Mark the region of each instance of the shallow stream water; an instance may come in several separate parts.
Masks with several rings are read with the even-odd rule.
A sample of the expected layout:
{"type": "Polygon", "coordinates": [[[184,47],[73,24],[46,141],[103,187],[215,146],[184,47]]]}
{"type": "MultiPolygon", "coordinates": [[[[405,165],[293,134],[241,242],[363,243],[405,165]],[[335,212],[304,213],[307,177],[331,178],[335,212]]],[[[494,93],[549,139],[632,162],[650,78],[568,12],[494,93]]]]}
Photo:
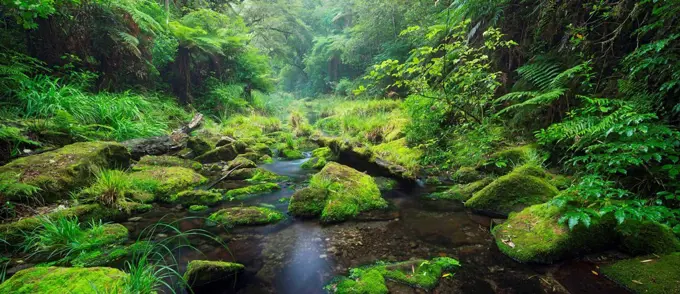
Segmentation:
{"type": "MultiPolygon", "coordinates": [[[[492,219],[470,213],[461,203],[426,200],[419,196],[429,191],[421,187],[402,187],[382,194],[394,206],[393,212],[373,217],[368,220],[323,226],[314,220],[287,219],[275,225],[240,228],[230,231],[214,227],[207,228],[227,244],[228,249],[203,239],[192,240],[192,244],[199,250],[183,250],[176,255],[182,272],[188,261],[196,259],[222,260],[238,262],[246,265],[246,273],[240,280],[238,293],[325,293],[323,288],[334,276],[347,274],[349,268],[370,264],[379,261],[401,261],[417,258],[428,259],[439,256],[448,256],[459,260],[462,265],[452,278],[444,278],[433,293],[623,293],[627,292],[597,273],[597,264],[589,261],[577,261],[549,266],[536,266],[517,263],[499,252],[489,232],[492,219]]],[[[279,199],[289,198],[297,187],[303,185],[311,174],[299,167],[305,160],[277,161],[262,167],[278,174],[291,177],[292,181],[284,184],[282,190],[248,199],[242,202],[231,202],[199,214],[190,214],[185,210],[168,207],[160,207],[142,215],[142,221],[124,223],[135,238],[143,228],[159,221],[168,222],[180,220],[179,227],[184,230],[207,227],[204,218],[218,209],[231,206],[265,205],[286,212],[288,203],[279,199]]],[[[213,285],[200,290],[196,293],[233,293],[232,287],[213,285]]],[[[426,291],[387,283],[392,293],[426,293],[426,291]]]]}

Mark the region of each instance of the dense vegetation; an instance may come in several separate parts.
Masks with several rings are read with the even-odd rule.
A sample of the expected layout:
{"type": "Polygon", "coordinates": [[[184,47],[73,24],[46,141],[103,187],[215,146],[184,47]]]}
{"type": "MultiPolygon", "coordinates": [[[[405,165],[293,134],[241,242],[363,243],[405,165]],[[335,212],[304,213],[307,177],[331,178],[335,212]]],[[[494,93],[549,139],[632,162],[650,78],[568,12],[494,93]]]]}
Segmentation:
{"type": "MultiPolygon", "coordinates": [[[[492,231],[502,252],[521,262],[551,262],[576,254],[575,246],[594,251],[615,246],[632,255],[673,253],[680,250],[680,73],[680,0],[593,0],[571,1],[539,0],[240,0],[185,1],[121,0],[1,0],[0,7],[0,164],[1,226],[46,212],[39,207],[101,205],[127,215],[150,202],[172,203],[202,210],[224,200],[232,201],[278,189],[278,177],[256,166],[276,158],[298,159],[313,151],[304,167],[321,171],[291,201],[290,214],[333,222],[355,217],[362,211],[387,207],[371,177],[328,163],[350,155],[370,163],[399,181],[412,184],[417,178],[438,189],[428,199],[463,202],[471,209],[509,216],[508,222],[492,231]],[[25,170],[46,168],[45,153],[59,165],[71,155],[62,153],[76,142],[124,141],[172,135],[199,113],[206,115],[201,128],[187,135],[176,157],[142,157],[133,167],[116,155],[119,145],[85,145],[108,154],[108,161],[94,157],[73,165],[77,175],[52,172],[59,180],[47,181],[25,170]],[[192,191],[223,169],[251,186],[227,191],[192,191]],[[545,234],[557,234],[558,244],[540,244],[545,234]],[[361,181],[361,189],[337,179],[351,176],[361,181]],[[606,240],[589,240],[594,233],[606,240]],[[228,162],[211,170],[207,165],[228,162]]],[[[36,229],[18,245],[2,232],[8,246],[33,256],[54,255],[69,266],[111,241],[88,238],[105,227],[100,218],[68,213],[55,218],[41,217],[25,229],[36,229]]],[[[151,280],[121,283],[128,293],[146,293],[164,286],[169,276],[181,276],[175,269],[151,267],[135,253],[126,270],[151,280]],[[155,279],[142,273],[145,269],[161,275],[155,279]]],[[[266,207],[222,209],[211,219],[226,226],[277,222],[285,216],[266,207]],[[246,214],[253,219],[232,219],[246,214]]],[[[374,268],[359,269],[354,276],[326,288],[357,287],[360,275],[386,275],[374,268]]],[[[156,258],[184,241],[147,248],[125,248],[156,258]]]]}

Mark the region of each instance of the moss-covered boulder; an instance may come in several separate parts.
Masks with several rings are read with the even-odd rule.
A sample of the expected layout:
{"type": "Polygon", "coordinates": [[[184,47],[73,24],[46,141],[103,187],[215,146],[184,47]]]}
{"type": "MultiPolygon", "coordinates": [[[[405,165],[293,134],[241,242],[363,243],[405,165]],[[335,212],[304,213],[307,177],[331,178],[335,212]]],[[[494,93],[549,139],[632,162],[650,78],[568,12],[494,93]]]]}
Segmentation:
{"type": "Polygon", "coordinates": [[[229,199],[237,199],[241,200],[249,197],[258,195],[272,192],[281,189],[279,185],[275,183],[261,183],[263,184],[258,184],[236,189],[231,190],[227,191],[226,196],[229,199]]]}
{"type": "Polygon", "coordinates": [[[137,254],[150,251],[153,244],[147,241],[140,241],[127,246],[121,246],[123,245],[115,246],[101,247],[94,250],[88,250],[65,262],[75,267],[96,267],[113,265],[127,258],[130,258],[137,254]]]}
{"type": "Polygon", "coordinates": [[[228,170],[237,169],[253,168],[257,168],[257,165],[251,160],[241,155],[239,155],[233,160],[228,162],[226,167],[228,170]]]}
{"type": "Polygon", "coordinates": [[[508,148],[496,152],[490,155],[489,159],[482,167],[483,171],[490,172],[500,175],[508,174],[515,166],[520,166],[532,161],[538,154],[538,151],[534,145],[525,145],[521,146],[508,148]]]}
{"type": "Polygon", "coordinates": [[[680,252],[676,252],[667,255],[659,256],[658,255],[637,257],[633,259],[619,261],[611,265],[602,267],[601,272],[607,277],[635,293],[658,294],[680,293],[680,252]]]}
{"type": "Polygon", "coordinates": [[[430,290],[434,289],[438,285],[439,281],[444,275],[448,274],[452,275],[451,271],[455,270],[460,264],[457,260],[446,257],[439,257],[431,260],[413,260],[389,264],[381,264],[356,269],[352,269],[352,278],[347,278],[343,277],[335,279],[332,283],[325,288],[335,293],[389,293],[388,289],[385,284],[385,280],[388,280],[415,288],[430,290]]]}
{"type": "Polygon", "coordinates": [[[218,261],[193,260],[188,263],[184,278],[187,283],[190,287],[204,285],[216,282],[227,285],[234,285],[239,275],[243,272],[245,268],[242,264],[218,261]]]}
{"type": "Polygon", "coordinates": [[[279,175],[262,168],[246,168],[232,171],[224,180],[249,180],[252,182],[277,182],[285,179],[285,177],[279,175]]]}
{"type": "MultiPolygon", "coordinates": [[[[97,170],[115,168],[127,168],[130,163],[130,153],[122,144],[107,142],[84,142],[65,146],[59,149],[52,151],[17,159],[4,166],[0,167],[0,172],[7,180],[40,188],[40,197],[50,203],[69,197],[69,192],[88,185],[94,177],[92,171],[97,170]]],[[[32,196],[20,194],[5,195],[7,200],[36,202],[32,196]]]]}
{"type": "Polygon", "coordinates": [[[323,148],[318,148],[312,151],[312,157],[304,163],[303,163],[301,167],[307,169],[321,169],[325,166],[327,162],[333,160],[337,157],[332,151],[329,147],[321,147],[323,148]]]}
{"type": "Polygon", "coordinates": [[[232,160],[236,158],[239,153],[233,145],[226,145],[214,149],[209,151],[202,155],[195,158],[195,160],[203,164],[212,163],[223,161],[227,162],[232,160]]]}
{"type": "Polygon", "coordinates": [[[587,228],[581,223],[570,230],[567,224],[560,224],[559,220],[562,215],[561,211],[557,206],[546,204],[530,206],[518,213],[512,213],[506,222],[495,227],[492,232],[500,251],[519,262],[532,263],[551,263],[572,255],[597,251],[607,247],[617,240],[614,230],[613,222],[605,220],[592,224],[587,228]]]}
{"type": "Polygon", "coordinates": [[[630,220],[617,227],[617,231],[621,239],[618,246],[621,250],[634,255],[659,254],[665,254],[673,252],[680,251],[680,242],[672,230],[672,229],[665,225],[649,221],[634,221],[630,220]]]}
{"type": "Polygon", "coordinates": [[[426,198],[434,200],[452,200],[461,201],[465,202],[473,196],[473,194],[481,190],[492,182],[494,180],[490,178],[483,178],[483,179],[469,183],[465,184],[458,184],[453,186],[445,191],[432,193],[426,196],[426,198]]]}
{"type": "Polygon", "coordinates": [[[284,215],[280,212],[269,208],[261,207],[233,207],[220,210],[209,216],[209,220],[216,223],[229,228],[237,226],[260,225],[275,223],[283,219],[284,215]]]}
{"type": "Polygon", "coordinates": [[[268,145],[263,143],[257,143],[252,146],[251,145],[252,150],[260,155],[266,155],[271,156],[274,154],[273,153],[268,145]]]}
{"type": "Polygon", "coordinates": [[[316,217],[320,216],[326,204],[327,191],[323,189],[310,187],[306,187],[295,192],[289,201],[289,205],[288,210],[291,215],[302,217],[316,217]]]}
{"type": "Polygon", "coordinates": [[[193,170],[181,167],[157,167],[152,169],[145,169],[131,173],[130,176],[133,180],[142,181],[154,182],[153,187],[149,187],[149,190],[157,196],[157,198],[163,201],[170,201],[169,197],[175,194],[204,183],[208,180],[207,179],[193,170]]]}
{"type": "Polygon", "coordinates": [[[551,199],[559,193],[556,187],[547,182],[544,178],[537,177],[532,173],[528,174],[529,169],[522,169],[521,166],[518,170],[504,176],[500,177],[479,191],[473,194],[473,196],[465,202],[465,206],[477,210],[489,212],[504,215],[514,212],[520,211],[528,206],[545,202],[551,199]]]}
{"type": "MultiPolygon", "coordinates": [[[[299,203],[302,202],[325,200],[320,202],[323,206],[320,216],[322,222],[335,222],[347,220],[355,217],[361,212],[378,209],[383,209],[387,208],[388,204],[381,196],[380,191],[372,177],[346,166],[333,162],[329,162],[322,170],[311,178],[309,186],[311,189],[302,194],[293,195],[289,205],[289,209],[294,216],[299,207],[310,207],[314,205],[310,203],[299,203]],[[318,193],[312,197],[309,193],[318,193]]],[[[305,210],[303,211],[309,212],[312,210],[305,210]]],[[[303,216],[311,216],[306,214],[303,216]]]]}
{"type": "Polygon", "coordinates": [[[192,137],[188,139],[187,144],[187,148],[191,150],[194,157],[197,157],[202,155],[208,152],[213,149],[213,146],[206,140],[200,137],[192,137]]]}
{"type": "Polygon", "coordinates": [[[88,242],[88,243],[100,245],[105,245],[120,244],[125,242],[128,238],[128,229],[124,226],[120,224],[105,224],[99,228],[91,229],[85,231],[85,238],[88,242]]]}
{"type": "Polygon", "coordinates": [[[128,275],[118,269],[102,267],[81,268],[45,267],[35,267],[19,271],[9,279],[0,285],[0,293],[25,294],[80,293],[86,294],[89,293],[123,293],[123,283],[128,275]]]}
{"type": "Polygon", "coordinates": [[[474,167],[461,167],[453,174],[452,178],[456,183],[461,184],[465,184],[473,182],[480,180],[482,176],[481,175],[474,167]]]}
{"type": "Polygon", "coordinates": [[[285,148],[280,151],[279,156],[286,159],[292,159],[290,160],[296,159],[300,159],[305,158],[305,156],[302,151],[290,148],[285,148]]]}
{"type": "Polygon", "coordinates": [[[140,170],[150,168],[154,168],[159,166],[164,167],[182,167],[192,169],[199,172],[202,168],[202,164],[192,160],[184,159],[178,157],[172,156],[155,156],[149,155],[141,158],[134,168],[136,170],[140,170]]]}
{"type": "Polygon", "coordinates": [[[225,198],[219,191],[213,190],[187,190],[182,192],[175,194],[169,198],[169,202],[175,204],[180,204],[186,207],[197,205],[201,205],[212,206],[217,204],[225,198]]]}

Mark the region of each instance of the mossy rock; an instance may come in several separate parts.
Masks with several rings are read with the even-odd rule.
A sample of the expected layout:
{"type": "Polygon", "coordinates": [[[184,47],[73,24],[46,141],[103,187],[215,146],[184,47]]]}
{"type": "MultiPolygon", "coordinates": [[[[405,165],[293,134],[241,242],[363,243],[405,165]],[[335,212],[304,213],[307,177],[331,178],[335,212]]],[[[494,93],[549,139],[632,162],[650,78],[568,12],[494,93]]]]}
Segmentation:
{"type": "Polygon", "coordinates": [[[124,219],[135,213],[140,213],[148,211],[151,207],[149,205],[127,202],[124,209],[111,208],[103,206],[99,204],[91,204],[81,205],[37,216],[23,218],[18,221],[10,223],[0,224],[0,239],[3,239],[13,244],[19,244],[24,237],[24,232],[29,232],[38,228],[41,224],[40,217],[44,217],[53,220],[62,217],[70,218],[75,217],[82,223],[86,223],[90,221],[108,221],[124,219]]]}
{"type": "Polygon", "coordinates": [[[249,197],[258,195],[272,192],[281,189],[279,185],[275,183],[265,183],[261,184],[258,184],[236,189],[230,190],[225,194],[228,199],[232,198],[241,200],[249,197]]]}
{"type": "Polygon", "coordinates": [[[159,167],[152,169],[147,169],[130,173],[131,178],[141,181],[150,180],[157,182],[157,185],[154,187],[152,192],[157,195],[160,200],[165,201],[169,201],[169,197],[177,193],[207,182],[207,179],[193,170],[181,167],[159,167]]]}
{"type": "Polygon", "coordinates": [[[461,167],[454,173],[452,179],[453,177],[454,182],[460,184],[465,184],[473,182],[480,180],[482,176],[481,175],[474,167],[461,167]]]}
{"type": "Polygon", "coordinates": [[[169,202],[175,204],[180,204],[186,207],[197,205],[201,205],[212,206],[217,204],[224,199],[223,195],[217,191],[213,190],[187,190],[176,194],[170,197],[169,202]]]}
{"type": "Polygon", "coordinates": [[[193,151],[193,156],[197,157],[202,155],[208,152],[214,148],[212,144],[211,144],[206,140],[200,137],[192,137],[188,139],[187,144],[187,148],[193,151]]]}
{"type": "Polygon", "coordinates": [[[530,163],[515,168],[512,172],[516,174],[520,174],[523,175],[536,177],[541,178],[545,178],[547,177],[547,173],[544,168],[543,168],[539,165],[530,163]]]}
{"type": "Polygon", "coordinates": [[[128,246],[116,246],[109,248],[100,248],[96,250],[88,251],[82,253],[69,261],[68,263],[76,267],[94,267],[112,265],[125,259],[132,257],[136,254],[150,251],[152,245],[149,241],[139,241],[128,246]]]}
{"type": "Polygon", "coordinates": [[[191,212],[198,213],[196,212],[201,212],[205,211],[209,209],[209,207],[205,205],[192,205],[187,209],[191,212]]]}
{"type": "Polygon", "coordinates": [[[251,160],[241,155],[239,155],[233,160],[228,162],[226,166],[227,170],[238,169],[253,168],[257,168],[257,165],[251,160]]]}
{"type": "Polygon", "coordinates": [[[494,181],[492,178],[483,178],[483,179],[473,182],[466,184],[458,184],[453,186],[445,191],[432,193],[426,196],[426,198],[434,200],[453,200],[465,202],[473,196],[473,194],[481,190],[494,181]]]}
{"type": "MultiPolygon", "coordinates": [[[[13,178],[16,182],[40,188],[39,196],[49,204],[62,199],[68,199],[70,192],[86,186],[94,179],[93,170],[120,168],[127,168],[130,164],[130,152],[121,144],[109,142],[84,142],[65,146],[56,150],[17,159],[4,166],[0,167],[0,174],[6,174],[8,178],[13,178]]],[[[23,202],[28,201],[35,202],[34,196],[22,195],[8,195],[6,200],[23,202]]]]}
{"type": "Polygon", "coordinates": [[[123,293],[123,284],[127,274],[117,269],[102,267],[80,268],[48,267],[35,267],[19,271],[9,279],[0,285],[0,293],[25,294],[81,293],[83,294],[92,293],[123,293]]]}
{"type": "Polygon", "coordinates": [[[250,151],[246,150],[248,151],[237,156],[237,160],[240,157],[247,159],[253,162],[257,161],[260,157],[260,155],[252,151],[250,151]]]}
{"type": "Polygon", "coordinates": [[[272,156],[273,154],[272,150],[271,150],[267,144],[262,143],[258,143],[251,146],[252,150],[261,155],[265,155],[272,156]]]}
{"type": "Polygon", "coordinates": [[[290,214],[294,216],[305,217],[316,217],[321,215],[326,203],[327,191],[324,189],[309,187],[297,190],[291,197],[288,208],[290,214]]]}
{"type": "Polygon", "coordinates": [[[287,178],[279,175],[262,168],[247,168],[245,169],[239,169],[232,172],[229,175],[225,180],[248,180],[252,182],[259,182],[257,183],[266,182],[277,182],[282,181],[287,178]]]}
{"type": "Polygon", "coordinates": [[[341,278],[336,280],[325,288],[330,289],[337,293],[388,293],[388,289],[385,285],[385,281],[388,280],[415,288],[424,289],[428,291],[434,289],[443,275],[456,269],[460,264],[457,260],[446,257],[440,257],[430,260],[414,260],[388,264],[382,264],[352,269],[352,278],[341,278]]]}
{"type": "Polygon", "coordinates": [[[665,254],[680,251],[680,242],[672,230],[672,229],[665,225],[649,221],[632,221],[632,220],[616,227],[621,239],[619,246],[621,250],[634,255],[659,254],[665,254]]]}
{"type": "Polygon", "coordinates": [[[165,167],[182,167],[192,169],[199,172],[202,168],[202,164],[192,160],[184,159],[178,157],[172,156],[155,156],[149,155],[141,158],[137,164],[134,168],[136,170],[140,170],[148,168],[154,168],[158,166],[165,167]]]}
{"type": "Polygon", "coordinates": [[[391,178],[383,177],[374,177],[374,180],[378,187],[380,191],[389,191],[394,189],[399,185],[398,181],[395,180],[391,178]]]}
{"type": "Polygon", "coordinates": [[[128,238],[128,229],[124,226],[120,224],[104,224],[100,230],[95,230],[91,229],[86,231],[86,239],[93,244],[104,245],[123,244],[128,238]]]}
{"type": "Polygon", "coordinates": [[[560,192],[544,179],[530,175],[524,174],[525,170],[518,169],[518,171],[501,177],[497,179],[479,191],[473,194],[473,196],[465,202],[465,206],[477,210],[496,213],[496,214],[507,215],[511,212],[517,212],[531,205],[543,203],[551,199],[560,192]]]}
{"type": "Polygon", "coordinates": [[[329,147],[321,147],[323,148],[318,148],[312,151],[312,157],[301,166],[302,168],[309,169],[316,169],[320,170],[325,166],[328,161],[335,160],[337,156],[335,155],[329,147]]]}
{"type": "Polygon", "coordinates": [[[605,276],[630,290],[634,293],[657,294],[661,294],[680,293],[680,251],[666,255],[660,256],[657,255],[637,257],[637,258],[619,261],[611,265],[602,267],[601,271],[605,276]]]}
{"type": "MultiPolygon", "coordinates": [[[[291,207],[294,214],[298,207],[311,207],[319,204],[307,203],[300,203],[302,202],[315,201],[323,204],[323,208],[320,214],[321,221],[326,223],[342,221],[356,217],[361,212],[387,208],[388,204],[382,197],[379,189],[372,177],[346,166],[333,162],[329,162],[322,170],[311,178],[309,187],[311,189],[292,197],[289,206],[289,211],[291,207]],[[317,195],[309,195],[313,193],[317,195]]],[[[313,210],[309,209],[302,211],[310,212],[313,210]]]]}
{"type": "Polygon", "coordinates": [[[512,213],[506,222],[495,227],[492,232],[500,251],[519,262],[530,263],[551,263],[562,259],[568,256],[597,251],[606,248],[617,240],[614,230],[613,221],[605,220],[592,224],[587,228],[580,223],[570,230],[567,224],[560,224],[559,220],[562,215],[561,211],[557,206],[546,204],[530,206],[518,213],[512,213]]]}
{"type": "Polygon", "coordinates": [[[209,220],[228,228],[238,226],[261,225],[275,223],[283,219],[284,215],[278,211],[269,208],[261,207],[233,207],[220,210],[209,216],[209,220]]]}
{"type": "Polygon", "coordinates": [[[270,164],[274,162],[273,158],[269,155],[265,155],[267,154],[264,155],[258,159],[258,162],[266,164],[270,164]]]}
{"type": "Polygon", "coordinates": [[[568,188],[572,185],[573,181],[574,180],[564,175],[548,174],[548,181],[553,185],[560,190],[564,190],[568,188]]]}
{"type": "Polygon", "coordinates": [[[239,276],[245,269],[244,265],[236,263],[217,261],[193,260],[188,263],[184,278],[187,283],[190,287],[204,285],[215,282],[219,282],[226,285],[234,285],[239,276]]]}
{"type": "Polygon", "coordinates": [[[227,162],[232,160],[236,158],[239,153],[233,145],[226,145],[214,149],[214,150],[209,151],[202,155],[195,158],[195,160],[203,164],[212,163],[223,161],[227,162]]]}
{"type": "Polygon", "coordinates": [[[299,150],[297,150],[289,148],[283,148],[279,154],[280,157],[293,160],[296,159],[301,159],[305,158],[305,155],[299,150]]]}
{"type": "Polygon", "coordinates": [[[538,152],[535,145],[524,145],[526,146],[512,147],[491,154],[489,159],[482,167],[483,171],[495,173],[499,175],[503,175],[509,173],[516,166],[520,166],[532,161],[533,158],[537,156],[538,152]]]}

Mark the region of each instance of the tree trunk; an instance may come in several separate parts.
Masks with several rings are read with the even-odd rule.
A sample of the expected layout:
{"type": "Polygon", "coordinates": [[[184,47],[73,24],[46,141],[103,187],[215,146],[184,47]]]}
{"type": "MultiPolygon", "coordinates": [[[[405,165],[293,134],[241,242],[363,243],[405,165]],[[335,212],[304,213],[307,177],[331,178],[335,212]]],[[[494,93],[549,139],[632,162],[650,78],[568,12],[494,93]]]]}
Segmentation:
{"type": "Polygon", "coordinates": [[[180,104],[185,105],[191,102],[190,95],[191,80],[190,63],[190,52],[188,48],[181,46],[178,48],[177,67],[177,85],[176,83],[177,95],[178,95],[180,104]]]}

